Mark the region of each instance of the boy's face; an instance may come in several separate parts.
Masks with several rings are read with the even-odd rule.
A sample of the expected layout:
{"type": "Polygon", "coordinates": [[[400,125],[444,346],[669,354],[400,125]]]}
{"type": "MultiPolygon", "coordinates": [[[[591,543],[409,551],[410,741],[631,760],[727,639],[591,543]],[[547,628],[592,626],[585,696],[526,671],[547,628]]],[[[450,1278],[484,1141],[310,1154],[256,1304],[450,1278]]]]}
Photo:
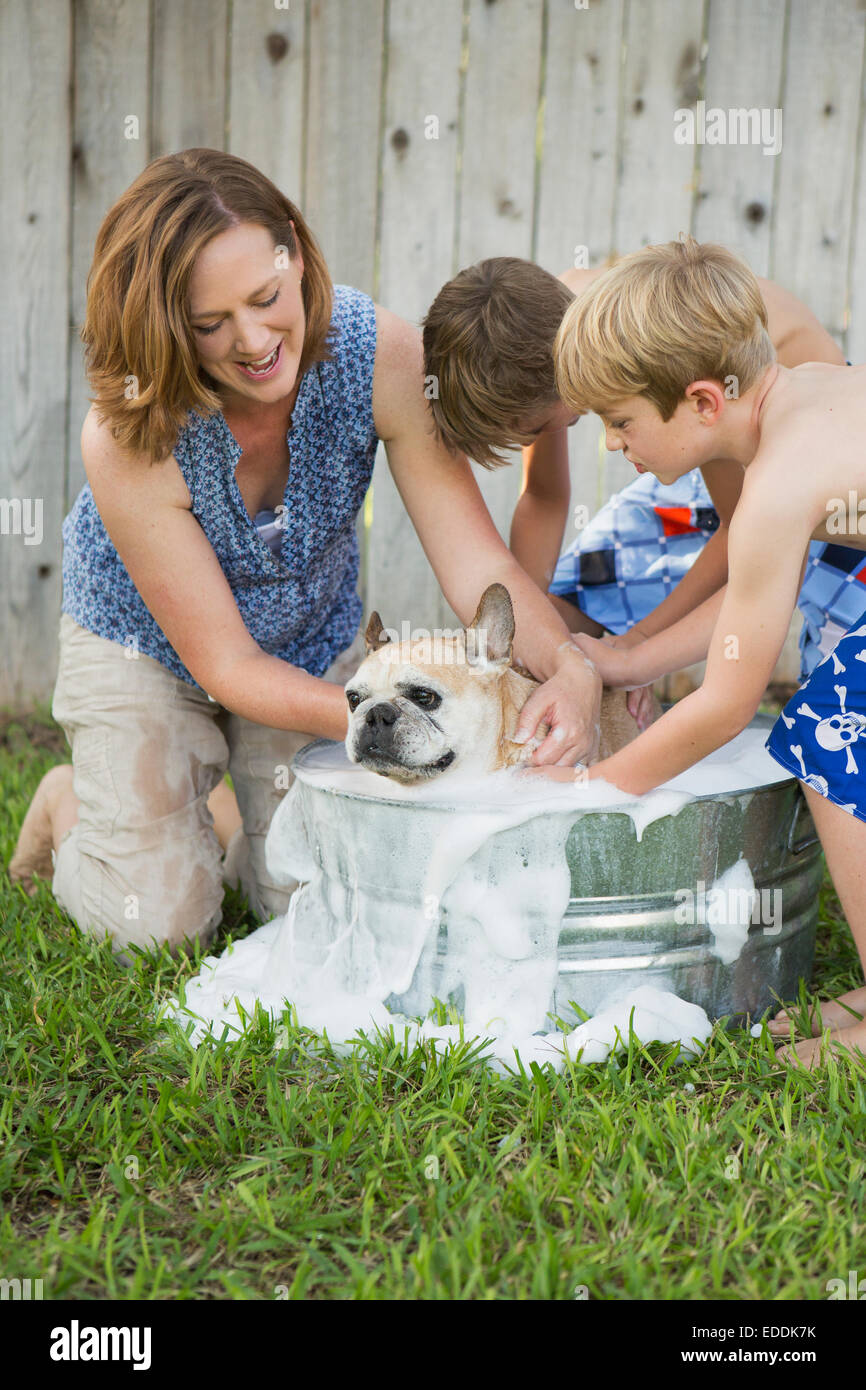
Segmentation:
{"type": "Polygon", "coordinates": [[[656,406],[644,396],[633,396],[612,404],[601,418],[606,431],[606,446],[609,451],[622,451],[639,473],[651,472],[664,484],[670,485],[685,474],[715,457],[716,451],[713,447],[713,431],[706,428],[700,399],[688,397],[679,404],[673,416],[665,423],[656,406]]]}

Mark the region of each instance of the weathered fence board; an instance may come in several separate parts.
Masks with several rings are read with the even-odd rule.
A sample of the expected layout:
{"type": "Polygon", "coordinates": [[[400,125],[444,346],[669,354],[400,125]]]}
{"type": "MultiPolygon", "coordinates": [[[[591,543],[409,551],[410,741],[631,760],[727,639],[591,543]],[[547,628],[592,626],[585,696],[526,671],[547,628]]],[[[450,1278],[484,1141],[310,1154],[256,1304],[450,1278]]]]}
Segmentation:
{"type": "MultiPolygon", "coordinates": [[[[427,11],[410,0],[390,0],[387,40],[388,65],[382,149],[380,252],[375,296],[379,303],[412,322],[419,323],[441,286],[451,277],[454,257],[463,18],[460,6],[444,7],[433,26],[427,11]]],[[[384,624],[399,628],[405,619],[416,625],[444,626],[447,607],[391,476],[384,448],[379,447],[372,488],[372,535],[376,538],[367,551],[367,608],[379,608],[384,624]]]]}
{"type": "MultiPolygon", "coordinates": [[[[538,0],[499,0],[491,5],[485,0],[470,0],[468,15],[468,42],[464,122],[461,141],[457,257],[459,268],[498,254],[531,259],[536,165],[536,143],[541,74],[543,4],[538,0]]],[[[494,522],[506,540],[520,485],[520,451],[509,451],[509,465],[491,471],[475,467],[475,475],[494,522]]],[[[449,607],[444,612],[448,626],[456,620],[449,607]]]]}
{"type": "Polygon", "coordinates": [[[263,5],[239,6],[235,3],[231,8],[226,149],[263,170],[291,201],[305,211],[304,166],[305,133],[306,27],[306,7],[296,4],[286,11],[263,5]]]}
{"type": "MultiPolygon", "coordinates": [[[[851,259],[848,278],[848,301],[846,313],[847,354],[850,360],[857,363],[866,362],[866,130],[864,126],[864,115],[866,110],[862,97],[858,123],[858,149],[856,166],[851,172],[855,197],[853,225],[851,239],[851,259]]],[[[864,71],[866,71],[866,58],[864,58],[864,71]]]]}
{"type": "MultiPolygon", "coordinates": [[[[659,11],[653,6],[629,4],[623,44],[627,58],[620,82],[620,154],[614,220],[614,252],[619,255],[646,244],[673,239],[691,227],[697,146],[677,145],[674,139],[674,111],[693,105],[698,100],[704,7],[691,0],[673,0],[664,7],[664,23],[659,23],[659,11]]],[[[634,480],[634,470],[622,454],[605,453],[603,483],[605,496],[634,480]]]]}
{"type": "MultiPolygon", "coordinates": [[[[769,265],[773,192],[778,156],[765,155],[760,144],[751,145],[703,144],[698,151],[695,204],[692,231],[699,241],[717,241],[746,258],[757,275],[767,276],[769,265]]],[[[701,95],[709,109],[777,109],[782,85],[785,5],[757,6],[750,0],[731,0],[727,4],[710,6],[705,72],[701,95]]]]}
{"type": "Polygon", "coordinates": [[[784,131],[774,203],[774,221],[770,276],[803,298],[837,340],[844,342],[846,326],[847,276],[853,206],[852,169],[856,167],[858,120],[863,94],[863,53],[866,15],[860,7],[837,3],[818,10],[805,0],[791,0],[785,80],[782,101],[784,131]]]}
{"type": "Polygon", "coordinates": [[[377,201],[383,61],[384,0],[354,0],[351,5],[335,5],[332,0],[313,0],[309,12],[309,59],[305,165],[304,212],[318,238],[336,280],[373,292],[375,269],[377,201]]]}
{"type": "Polygon", "coordinates": [[[83,350],[77,330],[85,316],[87,276],[91,265],[97,232],[106,212],[149,162],[151,145],[150,119],[151,113],[150,69],[148,60],[149,28],[147,9],[131,6],[124,0],[82,0],[75,8],[75,69],[74,140],[71,167],[73,205],[70,284],[72,329],[69,345],[69,385],[66,511],[70,508],[85,480],[80,448],[81,429],[93,394],[84,372],[83,350]]]}
{"type": "Polygon", "coordinates": [[[0,336],[0,573],[0,699],[18,705],[36,694],[46,696],[53,686],[57,629],[61,592],[61,526],[63,514],[63,465],[66,447],[67,355],[69,309],[70,149],[70,86],[72,71],[72,32],[67,5],[55,2],[36,6],[0,6],[0,195],[4,244],[0,264],[0,300],[3,306],[4,331],[0,336]],[[42,76],[39,103],[32,100],[33,74],[42,76]]]}
{"type": "MultiPolygon", "coordinates": [[[[617,183],[620,71],[623,38],[624,0],[609,0],[581,11],[567,0],[557,0],[547,8],[541,150],[537,208],[535,260],[557,276],[572,265],[585,268],[603,264],[613,248],[613,222],[617,183]]],[[[603,473],[604,452],[599,421],[590,416],[569,431],[569,458],[573,502],[595,511],[605,497],[603,473]]],[[[564,542],[574,539],[570,526],[564,542]]]]}

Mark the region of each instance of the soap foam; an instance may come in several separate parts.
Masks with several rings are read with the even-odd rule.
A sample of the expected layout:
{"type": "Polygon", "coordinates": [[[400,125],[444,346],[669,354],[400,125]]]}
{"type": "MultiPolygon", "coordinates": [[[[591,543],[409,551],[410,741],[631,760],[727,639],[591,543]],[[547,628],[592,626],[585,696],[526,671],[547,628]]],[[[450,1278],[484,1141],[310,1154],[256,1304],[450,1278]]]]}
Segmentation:
{"type": "MultiPolygon", "coordinates": [[[[711,1026],[703,1009],[645,985],[567,1034],[544,1031],[557,974],[559,932],[572,887],[564,848],[572,826],[586,812],[615,809],[631,816],[637,840],[654,820],[676,814],[697,795],[736,793],[789,778],[763,748],[766,730],[752,727],[690,770],[643,797],[632,797],[600,779],[564,785],[506,770],[480,779],[454,771],[413,788],[390,782],[348,762],[342,745],[313,744],[297,760],[295,782],[274,817],[265,848],[268,867],[276,882],[300,881],[285,916],[262,927],[219,957],[209,956],[185,990],[185,1006],[172,999],[167,1014],[186,1024],[192,1014],[194,1044],[226,1027],[232,1035],[245,1031],[237,1005],[251,1015],[257,1003],[277,1017],[290,1000],[300,1023],[326,1035],[342,1051],[359,1031],[389,1030],[442,1051],[460,1038],[458,1026],[413,1021],[428,1010],[433,996],[459,1001],[465,1039],[488,1038],[491,1066],[547,1060],[559,1069],[583,1047],[583,1061],[602,1061],[628,1037],[629,1014],[634,1008],[634,1031],[641,1041],[679,1042],[685,1050],[708,1038],[711,1026]],[[400,903],[385,898],[375,879],[382,858],[398,871],[400,903]],[[447,810],[431,843],[428,825],[404,802],[447,810]],[[440,924],[447,930],[447,953],[438,953],[440,924]]],[[[734,960],[745,937],[733,923],[708,921],[720,959],[734,960]]],[[[740,860],[713,887],[755,890],[747,864],[740,860]]]]}
{"type": "Polygon", "coordinates": [[[643,1042],[654,1041],[666,1043],[679,1042],[684,1052],[694,1052],[709,1038],[713,1027],[702,1007],[684,1001],[674,994],[648,986],[643,986],[629,993],[620,1003],[613,1005],[581,1024],[565,1037],[563,1046],[571,1057],[576,1057],[581,1049],[583,1062],[598,1062],[606,1060],[611,1051],[618,1051],[628,1047],[630,1018],[634,1034],[643,1042]]]}
{"type": "Polygon", "coordinates": [[[397,783],[349,762],[342,744],[321,741],[304,749],[296,768],[298,778],[316,786],[376,800],[409,801],[445,806],[464,805],[501,807],[505,801],[521,806],[528,800],[535,802],[578,801],[580,809],[597,810],[614,803],[645,802],[668,790],[686,793],[690,798],[744,791],[791,780],[791,775],[764,747],[769,730],[751,724],[731,741],[641,798],[634,798],[599,777],[571,784],[524,777],[519,770],[506,769],[481,777],[461,772],[458,766],[413,787],[397,783]]]}
{"type": "Polygon", "coordinates": [[[708,926],[713,938],[712,952],[725,964],[730,964],[738,958],[747,939],[751,921],[758,895],[750,868],[745,858],[741,858],[715,881],[700,904],[698,919],[700,924],[708,926]]]}

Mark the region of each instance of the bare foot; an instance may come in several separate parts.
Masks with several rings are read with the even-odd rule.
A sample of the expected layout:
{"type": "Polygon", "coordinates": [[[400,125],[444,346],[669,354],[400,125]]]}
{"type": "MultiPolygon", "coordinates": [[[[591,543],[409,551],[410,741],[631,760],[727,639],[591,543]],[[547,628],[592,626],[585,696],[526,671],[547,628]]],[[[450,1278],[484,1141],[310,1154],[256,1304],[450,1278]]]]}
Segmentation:
{"type": "MultiPolygon", "coordinates": [[[[837,999],[820,1003],[821,1026],[818,1021],[817,1011],[813,1010],[811,1017],[811,1034],[815,1037],[821,1036],[822,1028],[845,1029],[861,1021],[866,1011],[866,985],[842,994],[837,999]]],[[[768,1030],[772,1035],[788,1037],[792,1021],[796,1032],[797,1024],[792,1011],[782,1010],[767,1025],[768,1030]]]]}
{"type": "Polygon", "coordinates": [[[776,1056],[780,1061],[812,1069],[826,1061],[831,1052],[838,1055],[846,1053],[853,1056],[866,1057],[866,1020],[840,1030],[827,1029],[822,1036],[805,1040],[793,1046],[789,1045],[777,1050],[776,1056]]]}
{"type": "Polygon", "coordinates": [[[54,847],[53,834],[53,818],[58,802],[72,790],[73,768],[71,764],[62,764],[50,769],[42,778],[23,821],[16,848],[8,867],[10,881],[21,883],[28,895],[33,896],[36,891],[33,874],[50,881],[53,876],[53,866],[51,852],[54,847]]]}

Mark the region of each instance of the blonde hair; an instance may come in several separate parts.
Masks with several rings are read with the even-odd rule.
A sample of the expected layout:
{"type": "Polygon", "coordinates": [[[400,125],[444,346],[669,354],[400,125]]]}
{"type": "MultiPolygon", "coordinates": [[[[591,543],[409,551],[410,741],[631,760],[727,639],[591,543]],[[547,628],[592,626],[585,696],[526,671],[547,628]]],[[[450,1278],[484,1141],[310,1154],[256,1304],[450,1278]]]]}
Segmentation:
{"type": "Polygon", "coordinates": [[[297,378],[312,364],[331,356],[327,339],[332,313],[332,284],[323,255],[297,207],[260,170],[236,156],[208,148],[192,148],[153,160],[113,205],[100,225],[87,284],[86,314],[79,336],[85,346],[85,373],[95,393],[92,403],[121,447],[159,462],[169,455],[191,408],[206,416],[221,410],[218,384],[199,363],[197,343],[189,317],[188,290],[197,254],[219,233],[243,223],[259,224],[295,259],[300,249],[304,264],[302,294],[305,312],[305,337],[297,378]]]}
{"type": "Polygon", "coordinates": [[[767,331],[767,313],[756,278],[745,262],[723,247],[686,238],[648,247],[623,257],[576,298],[566,313],[554,343],[556,384],[562,400],[571,409],[605,415],[614,403],[631,396],[644,396],[656,406],[664,421],[670,420],[693,380],[736,378],[737,395],[746,392],[775,359],[775,350],[767,331]]]}
{"type": "Polygon", "coordinates": [[[424,375],[436,379],[438,393],[429,400],[437,435],[451,451],[461,451],[484,467],[494,468],[510,462],[500,454],[505,448],[532,443],[535,437],[520,428],[526,418],[559,403],[554,375],[552,348],[558,328],[574,294],[565,284],[535,264],[519,258],[495,256],[463,270],[440,290],[423,321],[424,375]]]}

